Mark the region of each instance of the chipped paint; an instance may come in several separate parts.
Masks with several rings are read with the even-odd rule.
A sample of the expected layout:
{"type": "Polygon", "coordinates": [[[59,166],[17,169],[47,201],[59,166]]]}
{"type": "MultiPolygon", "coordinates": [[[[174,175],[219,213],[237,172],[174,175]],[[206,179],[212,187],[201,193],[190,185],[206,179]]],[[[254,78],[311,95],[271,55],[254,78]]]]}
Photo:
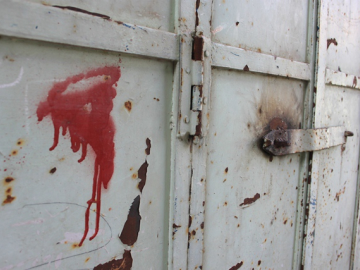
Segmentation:
{"type": "Polygon", "coordinates": [[[119,237],[123,244],[125,244],[129,246],[132,246],[137,240],[140,227],[141,216],[139,212],[140,202],[140,195],[138,195],[134,200],[130,208],[128,216],[123,228],[123,229],[119,237]]]}
{"type": "Polygon", "coordinates": [[[251,204],[252,204],[260,198],[260,194],[258,193],[257,193],[253,196],[255,197],[249,198],[245,198],[243,202],[243,203],[240,204],[240,206],[245,206],[251,204]]]}
{"type": "Polygon", "coordinates": [[[129,250],[125,250],[122,259],[116,260],[115,259],[103,264],[99,264],[98,266],[94,267],[94,270],[130,270],[132,267],[133,260],[131,255],[131,251],[129,250]]]}

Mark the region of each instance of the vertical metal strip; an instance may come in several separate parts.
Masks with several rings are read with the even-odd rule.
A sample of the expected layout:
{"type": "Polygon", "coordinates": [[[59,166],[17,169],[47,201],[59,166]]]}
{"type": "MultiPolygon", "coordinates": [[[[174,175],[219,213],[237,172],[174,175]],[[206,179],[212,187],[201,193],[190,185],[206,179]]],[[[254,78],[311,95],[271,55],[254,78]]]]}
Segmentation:
{"type": "Polygon", "coordinates": [[[168,269],[174,269],[178,270],[183,269],[187,269],[187,265],[189,208],[189,190],[191,175],[191,160],[190,145],[188,138],[179,136],[184,125],[186,125],[182,111],[191,109],[186,106],[190,104],[190,92],[191,82],[190,73],[185,72],[187,68],[190,68],[191,62],[191,33],[195,26],[195,22],[194,13],[195,5],[194,1],[188,0],[176,0],[174,5],[175,13],[175,33],[180,36],[179,53],[179,61],[175,63],[173,89],[172,112],[170,122],[170,128],[172,129],[171,138],[171,168],[170,201],[169,243],[168,252],[168,269]]]}
{"type": "Polygon", "coordinates": [[[197,24],[195,30],[196,36],[200,36],[204,39],[203,60],[203,85],[202,89],[203,101],[201,123],[201,136],[197,136],[193,137],[192,161],[192,169],[193,173],[191,181],[191,196],[189,217],[190,215],[189,232],[188,267],[187,269],[201,269],[203,262],[203,255],[205,250],[204,241],[204,231],[206,228],[205,219],[206,175],[207,151],[207,136],[206,136],[208,128],[209,112],[210,90],[211,86],[211,34],[210,29],[212,6],[212,1],[203,1],[197,0],[196,20],[197,24]]]}
{"type": "MultiPolygon", "coordinates": [[[[320,0],[318,6],[317,41],[316,55],[315,78],[314,98],[313,119],[312,128],[322,127],[321,111],[321,107],[323,103],[325,93],[325,76],[326,60],[327,38],[327,1],[322,1],[320,0]]],[[[308,209],[305,211],[308,213],[307,218],[308,218],[305,231],[306,236],[305,238],[304,245],[303,264],[305,269],[312,269],[313,250],[315,235],[315,228],[317,208],[317,199],[319,175],[319,170],[318,166],[320,157],[318,152],[314,152],[312,156],[311,165],[311,169],[309,169],[311,184],[309,187],[307,201],[308,209]]]]}
{"type": "MultiPolygon", "coordinates": [[[[308,0],[307,43],[306,63],[309,63],[311,75],[310,80],[307,84],[305,92],[302,128],[306,129],[310,129],[312,125],[314,83],[315,75],[315,64],[316,38],[317,16],[317,1],[308,0]]],[[[304,153],[301,155],[300,166],[300,174],[298,185],[298,195],[295,231],[294,252],[292,269],[295,270],[301,269],[302,265],[302,257],[304,245],[304,241],[305,213],[309,176],[308,174],[310,153],[304,153]]]]}

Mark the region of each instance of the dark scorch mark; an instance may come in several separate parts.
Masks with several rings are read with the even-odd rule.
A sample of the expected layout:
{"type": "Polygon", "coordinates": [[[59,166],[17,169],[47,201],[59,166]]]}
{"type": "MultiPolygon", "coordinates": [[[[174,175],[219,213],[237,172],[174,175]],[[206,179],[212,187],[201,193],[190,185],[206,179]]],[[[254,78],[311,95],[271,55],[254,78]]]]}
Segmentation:
{"type": "Polygon", "coordinates": [[[140,195],[138,195],[134,200],[130,208],[128,216],[123,228],[123,229],[119,237],[123,244],[125,244],[129,246],[131,246],[137,241],[138,235],[140,229],[140,225],[141,217],[139,212],[140,200],[140,195]]]}
{"type": "Polygon", "coordinates": [[[252,204],[253,203],[260,198],[260,194],[258,193],[257,193],[253,196],[255,197],[249,198],[245,198],[243,203],[240,204],[240,206],[252,204]]]}
{"type": "Polygon", "coordinates": [[[132,267],[133,260],[131,255],[131,251],[129,250],[125,250],[122,259],[116,260],[115,259],[106,263],[98,265],[99,266],[94,267],[94,270],[130,270],[132,267]]]}

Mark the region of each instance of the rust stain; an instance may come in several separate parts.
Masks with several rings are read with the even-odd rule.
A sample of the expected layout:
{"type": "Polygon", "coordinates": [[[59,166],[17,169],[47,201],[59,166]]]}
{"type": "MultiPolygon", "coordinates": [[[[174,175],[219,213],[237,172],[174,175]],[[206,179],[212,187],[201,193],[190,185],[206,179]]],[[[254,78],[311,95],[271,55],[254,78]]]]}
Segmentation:
{"type": "Polygon", "coordinates": [[[16,197],[14,197],[8,194],[7,196],[6,194],[6,197],[2,204],[3,205],[11,203],[12,201],[16,199],[16,197]]]}
{"type": "Polygon", "coordinates": [[[146,140],[147,149],[146,147],[145,151],[146,155],[150,155],[151,143],[151,141],[148,137],[146,140]]]}
{"type": "Polygon", "coordinates": [[[330,38],[332,39],[327,39],[327,50],[331,44],[334,44],[336,47],[338,44],[335,38],[330,38]]]}
{"type": "Polygon", "coordinates": [[[336,193],[334,200],[334,201],[338,201],[339,202],[340,195],[345,193],[345,191],[346,187],[343,188],[343,189],[336,193]]]}
{"type": "Polygon", "coordinates": [[[173,222],[173,227],[174,229],[182,227],[180,226],[182,225],[177,225],[174,223],[173,222]]]}
{"type": "Polygon", "coordinates": [[[13,177],[7,177],[4,179],[4,183],[7,184],[8,184],[15,180],[13,177]]]}
{"type": "Polygon", "coordinates": [[[229,270],[236,270],[240,268],[243,264],[243,261],[239,262],[241,263],[238,263],[230,268],[229,270]]]}
{"type": "MultiPolygon", "coordinates": [[[[193,42],[192,59],[196,61],[202,61],[203,59],[203,51],[204,41],[202,37],[199,37],[195,36],[193,42]]],[[[198,1],[200,0],[196,0],[198,1]]]]}
{"type": "Polygon", "coordinates": [[[195,26],[196,28],[199,24],[199,21],[198,10],[200,6],[200,0],[196,0],[196,11],[195,16],[196,14],[195,26]]]}
{"type": "Polygon", "coordinates": [[[236,24],[237,27],[239,24],[238,20],[235,24],[236,24]]]}
{"type": "Polygon", "coordinates": [[[79,243],[73,243],[71,247],[73,249],[79,248],[79,246],[80,248],[79,243]]]}
{"type": "Polygon", "coordinates": [[[86,10],[70,6],[65,6],[53,5],[52,7],[64,9],[70,10],[76,12],[84,13],[85,14],[94,16],[102,18],[106,20],[110,20],[110,18],[109,16],[98,13],[90,12],[86,10]]]}
{"type": "Polygon", "coordinates": [[[289,219],[284,219],[283,224],[286,225],[286,224],[288,220],[289,219]]]}
{"type": "Polygon", "coordinates": [[[126,101],[124,104],[125,108],[129,111],[127,112],[131,112],[132,108],[132,102],[130,101],[126,101]]]}
{"type": "Polygon", "coordinates": [[[88,257],[85,261],[86,264],[90,259],[90,257],[88,257]]]}
{"type": "Polygon", "coordinates": [[[285,129],[283,130],[287,129],[287,125],[285,121],[284,122],[281,118],[277,118],[277,117],[272,119],[269,125],[270,125],[270,130],[276,130],[280,128],[281,129],[285,129]]]}
{"type": "Polygon", "coordinates": [[[56,172],[57,168],[56,167],[52,168],[49,172],[50,174],[54,174],[56,172]]]}
{"type": "Polygon", "coordinates": [[[132,175],[132,179],[137,179],[138,177],[137,173],[133,173],[132,175]]]}
{"type": "Polygon", "coordinates": [[[123,256],[123,258],[118,260],[113,259],[113,260],[103,264],[100,264],[93,269],[95,270],[130,270],[132,267],[133,260],[131,255],[131,251],[129,250],[125,250],[123,256]]]}
{"type": "Polygon", "coordinates": [[[18,150],[14,150],[11,152],[11,156],[16,156],[18,154],[18,150]]]}
{"type": "Polygon", "coordinates": [[[260,198],[260,194],[258,193],[257,193],[253,196],[255,197],[249,198],[245,198],[243,203],[240,204],[240,206],[252,204],[253,203],[260,198]]]}
{"type": "Polygon", "coordinates": [[[258,261],[258,266],[262,265],[261,264],[261,260],[258,261]]]}
{"type": "Polygon", "coordinates": [[[138,171],[138,178],[140,178],[140,182],[138,183],[138,187],[140,191],[141,193],[146,183],[147,173],[147,169],[149,165],[148,164],[146,160],[141,166],[138,171]]]}
{"type": "Polygon", "coordinates": [[[5,56],[5,59],[11,62],[12,62],[16,61],[12,58],[8,56],[5,56]]]}
{"type": "Polygon", "coordinates": [[[225,174],[229,173],[228,172],[228,167],[226,167],[225,170],[225,174]]]}
{"type": "Polygon", "coordinates": [[[200,228],[203,229],[204,229],[204,222],[203,222],[200,224],[200,228]]]}
{"type": "Polygon", "coordinates": [[[357,79],[355,75],[353,79],[353,83],[352,87],[356,87],[357,85],[357,79]]]}
{"type": "Polygon", "coordinates": [[[18,139],[17,143],[15,143],[19,146],[20,146],[24,145],[25,141],[22,139],[18,139]]]}
{"type": "Polygon", "coordinates": [[[245,65],[243,69],[245,71],[250,71],[249,67],[247,66],[249,65],[245,65]]]}
{"type": "Polygon", "coordinates": [[[139,212],[140,200],[140,195],[138,195],[134,200],[130,208],[128,216],[120,236],[119,237],[123,244],[125,244],[129,246],[132,246],[137,240],[140,227],[141,216],[139,212]]]}
{"type": "Polygon", "coordinates": [[[10,186],[6,191],[7,194],[11,194],[12,188],[10,186]]]}

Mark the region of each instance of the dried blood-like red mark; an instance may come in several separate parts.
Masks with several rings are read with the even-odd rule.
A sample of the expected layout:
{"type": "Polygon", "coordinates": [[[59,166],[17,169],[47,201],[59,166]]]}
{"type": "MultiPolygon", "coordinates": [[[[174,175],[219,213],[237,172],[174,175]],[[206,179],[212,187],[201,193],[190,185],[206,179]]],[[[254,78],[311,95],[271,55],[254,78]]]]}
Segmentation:
{"type": "Polygon", "coordinates": [[[49,115],[51,117],[54,127],[54,140],[53,144],[49,150],[51,151],[55,149],[58,143],[60,128],[62,128],[62,135],[64,135],[69,131],[71,142],[71,148],[75,153],[82,147],[82,154],[78,162],[82,162],[86,158],[87,150],[87,145],[91,146],[96,155],[95,160],[92,190],[92,198],[87,202],[88,206],[85,213],[85,228],[83,236],[79,244],[81,246],[87,235],[89,228],[89,219],[90,207],[94,202],[96,205],[96,223],[95,232],[90,238],[91,241],[97,234],[99,230],[101,199],[101,190],[102,184],[106,190],[114,171],[114,160],[115,152],[113,138],[114,140],[115,127],[110,113],[113,107],[113,100],[116,95],[116,90],[113,86],[119,80],[121,73],[119,67],[106,67],[99,68],[67,78],[65,81],[54,83],[48,94],[47,100],[39,104],[37,111],[38,120],[41,121],[45,117],[49,115]],[[102,79],[80,91],[66,92],[70,85],[94,77],[99,77],[102,79]]]}

